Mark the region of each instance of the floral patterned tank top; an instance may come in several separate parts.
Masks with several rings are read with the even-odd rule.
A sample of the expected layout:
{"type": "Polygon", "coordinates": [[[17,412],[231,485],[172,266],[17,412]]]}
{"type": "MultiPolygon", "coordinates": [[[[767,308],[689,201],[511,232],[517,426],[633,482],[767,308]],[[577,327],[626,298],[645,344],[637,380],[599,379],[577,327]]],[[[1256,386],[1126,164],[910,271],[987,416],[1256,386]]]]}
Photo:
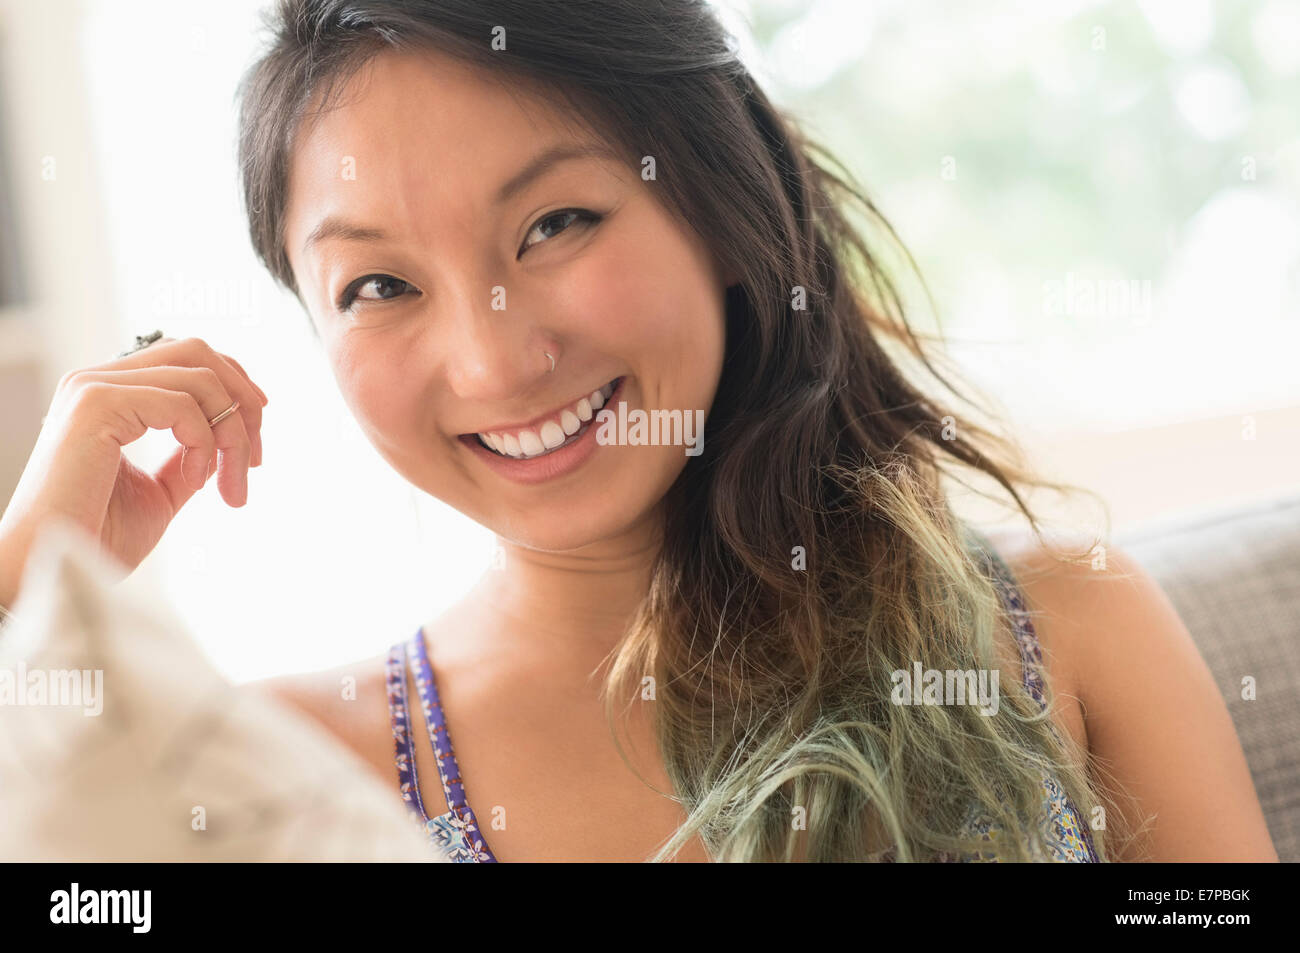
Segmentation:
{"type": "MultiPolygon", "coordinates": [[[[413,820],[436,847],[452,862],[497,863],[467,798],[445,720],[421,627],[407,640],[393,646],[387,659],[387,688],[400,794],[413,820]],[[430,816],[422,798],[415,760],[415,738],[409,713],[406,673],[408,669],[417,692],[427,733],[435,753],[442,789],[449,811],[430,816]]],[[[1034,849],[1036,860],[1060,862],[1095,862],[1099,859],[1088,827],[1079,811],[1054,777],[1044,776],[1042,825],[1034,849]]],[[[1025,688],[1041,706],[1047,707],[1041,673],[1042,658],[1033,626],[1011,572],[986,539],[976,533],[975,551],[980,554],[1012,619],[1021,656],[1025,688]]],[[[989,842],[989,849],[956,859],[963,861],[998,861],[996,827],[974,810],[965,827],[989,842]]],[[[891,861],[891,851],[885,851],[872,859],[891,861]]]]}

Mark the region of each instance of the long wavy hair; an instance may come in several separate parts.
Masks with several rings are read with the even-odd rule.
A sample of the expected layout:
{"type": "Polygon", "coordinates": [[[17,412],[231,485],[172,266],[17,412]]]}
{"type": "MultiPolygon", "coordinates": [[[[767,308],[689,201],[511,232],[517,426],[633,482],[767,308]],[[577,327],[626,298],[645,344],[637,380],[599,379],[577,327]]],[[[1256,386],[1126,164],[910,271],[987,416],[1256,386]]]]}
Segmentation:
{"type": "MultiPolygon", "coordinates": [[[[901,243],[853,177],[758,88],[706,0],[281,0],[270,13],[271,42],[241,83],[240,163],[252,244],[277,282],[298,292],[283,240],[288,170],[295,138],[356,70],[384,50],[435,49],[555,96],[634,163],[656,156],[659,201],[699,234],[740,280],[727,291],[725,360],[702,456],[690,460],[666,498],[663,543],[646,597],[616,648],[601,690],[612,729],[617,705],[652,694],[658,747],[687,819],[649,860],[669,860],[696,834],[716,861],[935,860],[989,849],[970,818],[992,827],[1003,859],[1040,858],[1046,776],[1054,777],[1088,822],[1103,799],[1086,755],[1061,738],[1017,677],[1000,679],[1000,711],[990,718],[971,705],[895,705],[891,673],[921,661],[928,670],[1000,671],[1013,621],[976,549],[979,538],[953,513],[944,480],[974,477],[1026,520],[1038,541],[1066,560],[1092,552],[1052,549],[1021,491],[1034,487],[1074,491],[1030,472],[1021,449],[939,370],[941,339],[909,327],[898,290],[866,235],[902,251],[901,243]],[[505,50],[492,49],[504,27],[505,50]]],[[[1098,855],[1108,857],[1106,831],[1091,832],[1098,855]]]]}

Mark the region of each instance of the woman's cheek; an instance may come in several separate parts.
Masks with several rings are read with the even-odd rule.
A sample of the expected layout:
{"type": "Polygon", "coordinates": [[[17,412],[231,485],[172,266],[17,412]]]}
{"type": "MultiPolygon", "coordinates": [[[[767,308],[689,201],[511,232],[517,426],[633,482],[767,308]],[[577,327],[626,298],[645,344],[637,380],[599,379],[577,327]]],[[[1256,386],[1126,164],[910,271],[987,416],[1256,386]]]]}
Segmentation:
{"type": "Polygon", "coordinates": [[[370,407],[371,396],[368,390],[362,364],[355,358],[351,350],[344,346],[336,346],[331,354],[331,362],[340,393],[353,415],[363,426],[367,426],[367,422],[371,415],[370,407]]]}
{"type": "Polygon", "coordinates": [[[696,359],[701,349],[708,351],[711,337],[721,334],[721,294],[712,287],[712,276],[702,252],[674,227],[671,220],[658,211],[647,216],[648,221],[625,231],[630,235],[607,279],[607,285],[623,304],[626,327],[645,345],[657,352],[696,359]]]}
{"type": "Polygon", "coordinates": [[[576,260],[566,269],[565,280],[548,294],[547,310],[555,319],[551,327],[581,344],[584,348],[624,358],[626,345],[637,345],[632,318],[637,301],[636,293],[626,273],[630,266],[612,249],[602,248],[576,260]]]}
{"type": "Polygon", "coordinates": [[[410,442],[407,438],[393,429],[396,422],[413,420],[411,409],[401,407],[403,397],[395,388],[393,375],[380,372],[383,362],[374,355],[365,360],[350,348],[342,347],[335,351],[333,358],[334,373],[341,394],[352,415],[372,445],[393,465],[404,471],[403,461],[404,447],[410,442]]]}
{"type": "Polygon", "coordinates": [[[602,230],[568,268],[563,292],[556,301],[557,313],[573,317],[582,326],[576,329],[587,335],[598,350],[610,352],[614,357],[629,360],[634,356],[627,350],[652,344],[656,329],[655,325],[665,286],[674,280],[672,274],[664,271],[662,255],[656,250],[664,239],[657,239],[628,215],[635,212],[634,206],[624,208],[595,227],[602,230]]]}

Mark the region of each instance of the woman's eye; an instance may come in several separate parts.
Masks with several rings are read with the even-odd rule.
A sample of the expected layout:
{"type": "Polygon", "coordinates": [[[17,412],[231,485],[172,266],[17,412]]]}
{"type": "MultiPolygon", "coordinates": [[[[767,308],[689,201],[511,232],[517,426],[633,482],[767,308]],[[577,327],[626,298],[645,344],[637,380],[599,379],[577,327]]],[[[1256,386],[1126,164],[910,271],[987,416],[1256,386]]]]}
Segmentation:
{"type": "Polygon", "coordinates": [[[566,209],[549,214],[537,222],[526,236],[524,244],[520,250],[520,256],[525,251],[563,231],[577,221],[592,224],[599,220],[600,216],[583,209],[566,209]],[[541,235],[540,240],[530,241],[534,235],[541,235]]]}
{"type": "Polygon", "coordinates": [[[339,298],[338,305],[340,311],[350,310],[356,301],[382,301],[400,297],[413,288],[408,282],[390,275],[382,274],[371,274],[357,279],[348,285],[339,298]]]}

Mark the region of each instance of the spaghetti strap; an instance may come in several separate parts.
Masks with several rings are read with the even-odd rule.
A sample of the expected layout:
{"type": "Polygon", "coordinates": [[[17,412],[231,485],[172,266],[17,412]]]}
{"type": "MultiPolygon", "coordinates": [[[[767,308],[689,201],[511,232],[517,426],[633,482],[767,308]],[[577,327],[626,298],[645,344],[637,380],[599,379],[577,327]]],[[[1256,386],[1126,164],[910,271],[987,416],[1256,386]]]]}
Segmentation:
{"type": "Polygon", "coordinates": [[[453,862],[497,862],[478,830],[477,821],[465,797],[433,677],[424,647],[422,627],[409,639],[391,647],[386,664],[387,692],[400,794],[413,819],[437,849],[453,862]],[[415,748],[416,735],[412,723],[406,680],[408,665],[418,690],[449,810],[445,813],[430,815],[420,791],[415,748]]]}
{"type": "Polygon", "coordinates": [[[435,678],[428,658],[422,625],[413,637],[408,662],[421,701],[448,808],[462,829],[476,860],[483,862],[497,862],[487,844],[474,813],[468,802],[446,723],[435,678]]]}
{"type": "Polygon", "coordinates": [[[1042,654],[1030,613],[1016,584],[1013,573],[985,535],[970,529],[977,540],[976,550],[990,569],[993,583],[1012,622],[1014,633],[1022,664],[1022,680],[1025,688],[1043,709],[1047,708],[1046,689],[1042,673],[1042,654]]]}
{"type": "Polygon", "coordinates": [[[399,779],[399,789],[403,800],[423,826],[428,823],[429,818],[421,797],[418,782],[414,743],[410,727],[405,676],[406,658],[406,647],[404,642],[399,642],[391,648],[386,664],[387,695],[395,749],[395,756],[399,779]]]}
{"type": "MultiPolygon", "coordinates": [[[[1011,619],[1022,662],[1024,687],[1046,713],[1048,708],[1041,650],[1030,614],[1011,570],[987,538],[969,526],[969,531],[977,541],[975,548],[990,569],[994,585],[1011,619]]],[[[1047,859],[1058,861],[1079,861],[1096,863],[1100,861],[1087,821],[1056,778],[1050,775],[1043,778],[1046,801],[1047,859]]],[[[1059,740],[1061,736],[1049,719],[1048,730],[1059,740]]]]}

